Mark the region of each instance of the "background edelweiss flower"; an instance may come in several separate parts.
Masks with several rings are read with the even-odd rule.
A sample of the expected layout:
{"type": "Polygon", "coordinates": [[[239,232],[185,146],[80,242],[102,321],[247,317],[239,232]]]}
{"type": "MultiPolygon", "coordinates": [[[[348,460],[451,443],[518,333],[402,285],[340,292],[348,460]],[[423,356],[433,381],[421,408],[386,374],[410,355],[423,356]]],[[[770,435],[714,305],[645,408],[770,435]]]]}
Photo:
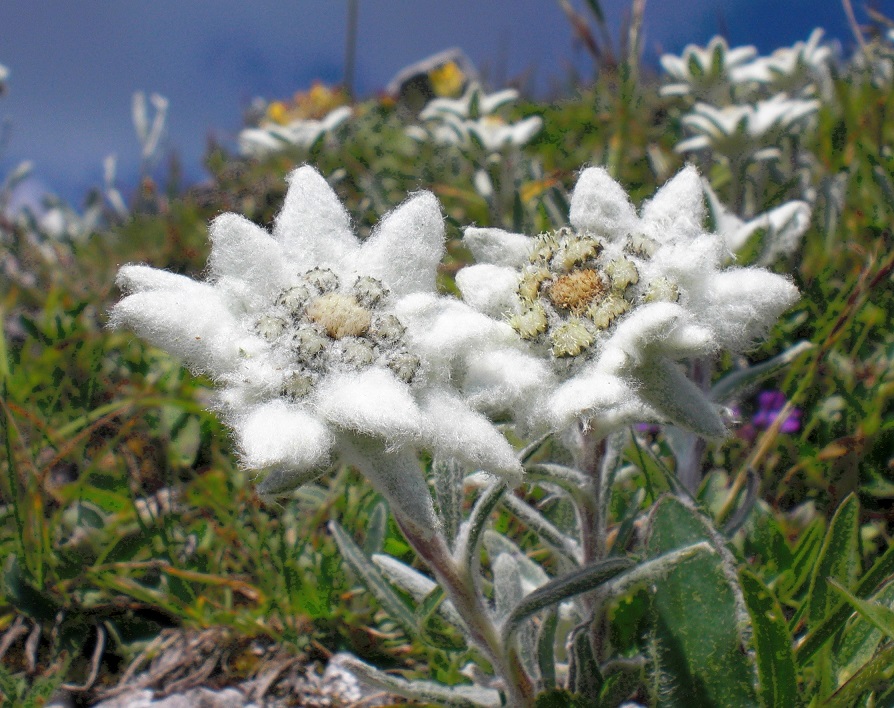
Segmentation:
{"type": "Polygon", "coordinates": [[[704,49],[695,45],[687,45],[680,56],[665,54],[659,60],[672,81],[659,89],[662,96],[689,96],[702,101],[728,100],[732,85],[738,83],[738,70],[752,60],[757,54],[756,48],[750,45],[730,49],[725,38],[715,35],[704,49]]]}
{"type": "Polygon", "coordinates": [[[752,81],[767,85],[772,91],[783,91],[793,95],[810,96],[816,94],[818,85],[824,97],[829,95],[831,77],[829,65],[832,59],[832,51],[831,46],[820,44],[824,33],[821,28],[815,28],[806,42],[797,42],[791,47],[781,47],[768,56],[758,58],[740,69],[739,74],[742,81],[752,81]]]}
{"type": "Polygon", "coordinates": [[[488,153],[494,153],[510,147],[519,147],[525,145],[541,130],[543,123],[539,116],[534,116],[512,123],[494,114],[497,109],[518,99],[518,92],[513,89],[507,89],[491,94],[485,94],[477,84],[469,88],[463,96],[457,99],[440,98],[432,100],[419,115],[427,127],[409,126],[406,134],[419,141],[432,140],[438,144],[465,147],[474,141],[479,143],[488,153]]]}
{"type": "Polygon", "coordinates": [[[746,221],[740,218],[725,207],[707,181],[702,180],[709,207],[717,232],[723,237],[730,252],[735,253],[744,247],[757,232],[763,230],[762,243],[755,261],[756,265],[769,266],[780,256],[790,255],[796,250],[811,221],[811,207],[808,202],[800,200],[792,200],[746,221]]]}
{"type": "MultiPolygon", "coordinates": [[[[324,178],[310,166],[291,172],[285,203],[271,234],[237,214],[223,214],[212,222],[208,281],[202,282],[145,266],[131,265],[121,268],[118,283],[129,294],[112,309],[112,326],[129,327],[154,344],[186,360],[194,369],[209,373],[220,386],[219,407],[234,430],[246,467],[270,470],[259,491],[272,494],[294,488],[320,474],[335,454],[356,462],[365,456],[370,467],[386,467],[381,458],[400,471],[414,467],[406,455],[421,446],[494,472],[515,473],[519,467],[511,447],[483,416],[466,407],[448,385],[457,354],[476,351],[477,343],[490,340],[504,328],[457,301],[435,295],[435,269],[442,256],[444,232],[439,203],[429,192],[417,193],[383,219],[370,238],[361,244],[351,231],[349,216],[324,178]]],[[[425,486],[424,479],[396,482],[395,472],[381,472],[377,487],[388,496],[413,493],[413,484],[425,486]]],[[[421,487],[416,497],[429,499],[421,487]]]]}
{"type": "Polygon", "coordinates": [[[676,153],[693,152],[712,149],[731,159],[776,159],[779,155],[779,149],[774,144],[787,135],[797,133],[809,122],[819,109],[819,102],[815,100],[791,99],[782,93],[767,100],[745,105],[733,105],[719,108],[703,103],[696,104],[691,112],[683,117],[683,124],[693,135],[675,146],[676,153]]]}
{"type": "Polygon", "coordinates": [[[280,151],[290,146],[310,147],[322,136],[336,129],[350,117],[352,110],[347,106],[341,106],[333,110],[320,120],[308,119],[297,119],[283,125],[275,122],[266,121],[256,128],[246,128],[241,131],[238,138],[240,150],[243,155],[259,157],[280,151]]]}
{"type": "Polygon", "coordinates": [[[523,425],[561,429],[581,417],[604,431],[638,421],[670,422],[707,435],[718,436],[726,432],[719,410],[685,374],[676,361],[709,355],[720,349],[741,350],[753,344],[798,297],[797,289],[785,278],[758,268],[722,268],[729,254],[721,237],[704,231],[705,204],[701,180],[693,167],[687,167],[660,189],[638,216],[622,187],[601,168],[584,169],[571,197],[570,226],[532,238],[495,229],[466,229],[465,240],[479,264],[461,269],[455,278],[466,302],[492,317],[508,320],[527,346],[511,353],[504,350],[487,353],[471,368],[465,387],[472,403],[492,411],[510,407],[523,425]]]}

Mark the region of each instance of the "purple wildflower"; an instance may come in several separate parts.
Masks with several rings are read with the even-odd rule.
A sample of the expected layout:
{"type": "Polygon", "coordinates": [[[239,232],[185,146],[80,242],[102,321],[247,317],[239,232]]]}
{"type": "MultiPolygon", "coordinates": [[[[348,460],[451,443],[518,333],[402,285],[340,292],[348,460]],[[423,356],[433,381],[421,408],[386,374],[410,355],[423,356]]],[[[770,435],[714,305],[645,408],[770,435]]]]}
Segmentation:
{"type": "MultiPolygon", "coordinates": [[[[785,394],[777,390],[762,391],[758,397],[758,410],[752,419],[752,423],[759,429],[765,429],[771,426],[781,413],[787,402],[785,394]]],[[[783,433],[796,433],[800,428],[801,410],[794,407],[780,426],[779,431],[783,433]]]]}

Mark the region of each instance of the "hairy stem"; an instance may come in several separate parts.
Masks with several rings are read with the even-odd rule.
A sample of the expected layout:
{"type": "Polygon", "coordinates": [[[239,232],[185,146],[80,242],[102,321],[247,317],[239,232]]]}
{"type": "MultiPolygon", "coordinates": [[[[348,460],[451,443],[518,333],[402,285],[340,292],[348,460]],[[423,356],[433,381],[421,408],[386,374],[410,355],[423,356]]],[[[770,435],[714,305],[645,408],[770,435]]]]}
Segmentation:
{"type": "Polygon", "coordinates": [[[499,631],[492,621],[470,573],[456,564],[443,538],[437,534],[431,536],[419,534],[414,524],[406,524],[396,513],[396,519],[404,535],[419,556],[427,563],[464,622],[473,642],[486,656],[505,683],[508,705],[523,708],[533,706],[536,689],[522,668],[514,652],[506,653],[501,643],[499,631]]]}

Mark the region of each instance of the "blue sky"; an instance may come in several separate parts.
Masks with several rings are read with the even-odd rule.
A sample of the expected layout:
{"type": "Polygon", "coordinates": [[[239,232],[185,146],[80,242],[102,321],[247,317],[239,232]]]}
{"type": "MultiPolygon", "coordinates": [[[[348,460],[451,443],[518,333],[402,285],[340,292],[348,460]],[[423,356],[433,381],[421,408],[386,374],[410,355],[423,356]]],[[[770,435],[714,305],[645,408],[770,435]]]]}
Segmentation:
{"type": "MultiPolygon", "coordinates": [[[[179,152],[188,180],[202,179],[201,161],[209,136],[231,143],[241,125],[243,112],[253,97],[285,98],[318,78],[335,83],[342,78],[347,0],[76,0],[1,0],[0,5],[0,62],[11,70],[7,95],[0,99],[0,119],[8,125],[0,154],[0,179],[23,159],[33,160],[36,175],[45,186],[77,204],[88,187],[102,182],[102,161],[107,154],[117,154],[123,187],[130,185],[138,164],[139,146],[131,124],[131,95],[138,90],[162,93],[170,102],[166,148],[179,152]]],[[[537,90],[542,93],[567,78],[570,65],[586,73],[591,66],[585,52],[574,47],[568,23],[554,0],[360,0],[356,84],[360,96],[375,93],[403,66],[448,47],[459,46],[484,70],[511,77],[533,70],[537,90]]],[[[687,42],[702,44],[722,30],[733,44],[755,44],[763,53],[806,37],[818,25],[848,48],[852,43],[840,0],[647,0],[644,43],[648,59],[663,51],[679,52],[687,42]]],[[[615,37],[630,0],[602,0],[615,37]]],[[[875,3],[882,12],[894,15],[894,0],[875,3]]],[[[583,0],[571,0],[580,9],[583,0]]]]}

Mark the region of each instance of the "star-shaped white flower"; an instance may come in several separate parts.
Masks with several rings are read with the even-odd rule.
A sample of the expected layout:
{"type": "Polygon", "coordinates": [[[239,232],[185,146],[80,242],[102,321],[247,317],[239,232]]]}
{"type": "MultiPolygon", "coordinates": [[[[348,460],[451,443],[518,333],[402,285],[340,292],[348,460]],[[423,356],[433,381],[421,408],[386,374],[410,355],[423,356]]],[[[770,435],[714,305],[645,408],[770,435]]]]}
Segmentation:
{"type": "Polygon", "coordinates": [[[680,56],[665,54],[660,59],[662,66],[669,75],[671,82],[661,87],[660,92],[662,96],[690,96],[696,100],[723,103],[730,100],[734,86],[741,82],[738,72],[756,56],[757,51],[754,46],[744,46],[730,49],[724,37],[716,35],[704,48],[693,45],[687,45],[680,56]]]}
{"type": "Polygon", "coordinates": [[[508,148],[525,146],[542,128],[543,122],[539,116],[532,116],[513,123],[508,122],[494,113],[497,109],[517,99],[519,93],[511,88],[492,94],[484,94],[479,85],[474,85],[459,99],[433,99],[420,114],[420,118],[426,123],[426,127],[412,126],[407,127],[407,134],[419,141],[431,140],[438,144],[466,147],[477,141],[487,153],[496,153],[508,148]]]}
{"type": "Polygon", "coordinates": [[[703,229],[705,209],[701,179],[690,166],[664,185],[638,216],[622,187],[601,168],[584,169],[571,197],[570,226],[532,238],[495,229],[467,229],[465,240],[479,264],[461,269],[455,278],[466,302],[490,316],[510,322],[525,346],[515,351],[497,350],[481,355],[466,379],[466,392],[473,403],[494,413],[507,409],[527,427],[561,430],[580,418],[603,432],[637,421],[671,422],[707,435],[720,436],[726,430],[718,409],[684,373],[677,361],[710,355],[722,349],[741,350],[751,346],[798,297],[797,289],[786,278],[758,268],[723,268],[728,252],[722,238],[703,229]]]}
{"type": "Polygon", "coordinates": [[[754,264],[765,266],[770,265],[781,256],[792,254],[798,246],[803,235],[810,226],[811,216],[811,207],[809,203],[801,200],[793,200],[745,221],[724,206],[707,181],[702,181],[717,232],[723,237],[730,252],[736,254],[759,231],[764,231],[761,247],[754,264]]]}
{"type": "Polygon", "coordinates": [[[420,448],[460,458],[474,467],[512,475],[520,470],[513,450],[486,418],[467,407],[449,385],[466,355],[474,354],[482,343],[505,337],[508,330],[454,299],[435,294],[435,271],[443,253],[444,226],[438,202],[430,192],[417,193],[383,219],[370,238],[361,244],[351,231],[349,216],[324,178],[310,166],[291,172],[284,206],[271,233],[236,214],[224,214],[212,221],[208,278],[204,283],[147,266],[131,265],[121,268],[118,283],[129,294],[112,309],[112,325],[128,328],[211,376],[219,386],[219,408],[234,430],[245,466],[269,471],[259,490],[265,494],[290,490],[322,473],[337,455],[352,462],[369,451],[380,468],[375,483],[393,502],[402,495],[428,498],[424,480],[402,479],[385,469],[384,456],[409,470],[408,456],[420,448]]]}
{"type": "Polygon", "coordinates": [[[322,120],[304,119],[297,119],[285,125],[280,125],[273,122],[265,122],[256,128],[246,128],[241,131],[238,138],[241,153],[246,156],[261,157],[283,150],[290,146],[310,147],[319,139],[339,127],[351,116],[352,110],[347,106],[341,106],[331,111],[322,120]]]}
{"type": "Polygon", "coordinates": [[[713,150],[731,160],[750,159],[756,160],[777,159],[780,153],[778,144],[782,138],[800,131],[808,124],[819,109],[819,102],[815,100],[791,99],[782,93],[770,99],[753,104],[727,106],[721,109],[704,103],[697,103],[691,112],[683,117],[683,123],[692,136],[678,144],[674,149],[680,153],[713,150]]]}
{"type": "Polygon", "coordinates": [[[742,81],[752,81],[770,86],[771,90],[785,92],[791,95],[812,95],[816,93],[817,83],[823,91],[823,96],[832,87],[828,86],[831,79],[829,64],[832,58],[831,46],[820,44],[824,33],[821,28],[815,28],[806,42],[797,42],[791,47],[781,47],[768,56],[759,58],[740,69],[739,74],[742,81]]]}

